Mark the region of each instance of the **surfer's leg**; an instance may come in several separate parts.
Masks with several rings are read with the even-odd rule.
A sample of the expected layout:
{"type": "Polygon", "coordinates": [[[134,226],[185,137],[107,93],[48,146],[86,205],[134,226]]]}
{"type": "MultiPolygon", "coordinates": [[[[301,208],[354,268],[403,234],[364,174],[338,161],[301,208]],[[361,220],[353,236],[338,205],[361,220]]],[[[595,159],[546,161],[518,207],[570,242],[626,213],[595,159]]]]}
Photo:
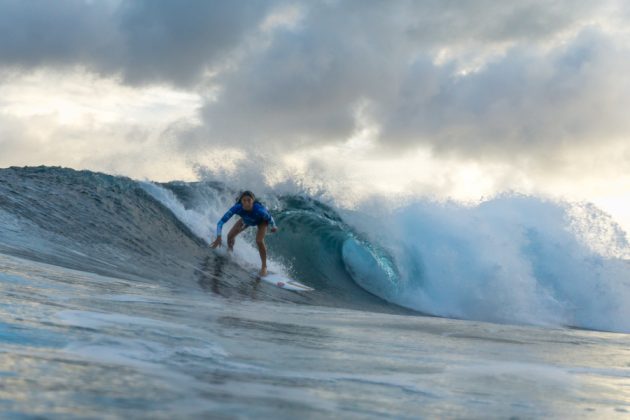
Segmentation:
{"type": "Polygon", "coordinates": [[[266,258],[266,246],[264,240],[265,235],[267,230],[268,224],[267,222],[263,222],[258,225],[258,230],[256,236],[256,241],[258,248],[261,260],[261,266],[260,275],[264,277],[267,273],[266,258]]]}
{"type": "Polygon", "coordinates": [[[233,251],[236,236],[247,228],[247,227],[241,218],[233,226],[228,234],[228,249],[229,251],[233,251]]]}

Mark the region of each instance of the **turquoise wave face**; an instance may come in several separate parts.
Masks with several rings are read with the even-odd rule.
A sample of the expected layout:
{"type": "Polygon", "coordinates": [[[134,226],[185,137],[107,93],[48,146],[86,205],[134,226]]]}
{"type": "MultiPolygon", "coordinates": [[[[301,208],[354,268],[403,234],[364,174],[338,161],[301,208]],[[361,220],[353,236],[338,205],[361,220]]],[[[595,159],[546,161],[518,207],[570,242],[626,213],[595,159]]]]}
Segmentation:
{"type": "Polygon", "coordinates": [[[392,260],[383,251],[376,248],[371,244],[354,238],[347,238],[342,245],[342,253],[344,264],[354,281],[364,289],[375,295],[383,298],[389,301],[395,301],[399,298],[400,286],[400,277],[392,260]]]}

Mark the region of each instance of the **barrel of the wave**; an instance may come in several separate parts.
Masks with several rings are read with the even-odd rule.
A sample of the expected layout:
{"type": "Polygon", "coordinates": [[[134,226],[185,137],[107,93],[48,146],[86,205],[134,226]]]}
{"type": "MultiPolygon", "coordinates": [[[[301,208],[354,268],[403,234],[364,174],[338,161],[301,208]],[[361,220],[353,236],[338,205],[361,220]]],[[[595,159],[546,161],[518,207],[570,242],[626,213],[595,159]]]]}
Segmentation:
{"type": "Polygon", "coordinates": [[[366,242],[350,236],[343,244],[341,250],[343,261],[347,271],[355,282],[365,290],[379,297],[388,301],[394,301],[399,292],[399,276],[391,258],[386,255],[385,252],[366,242]]]}

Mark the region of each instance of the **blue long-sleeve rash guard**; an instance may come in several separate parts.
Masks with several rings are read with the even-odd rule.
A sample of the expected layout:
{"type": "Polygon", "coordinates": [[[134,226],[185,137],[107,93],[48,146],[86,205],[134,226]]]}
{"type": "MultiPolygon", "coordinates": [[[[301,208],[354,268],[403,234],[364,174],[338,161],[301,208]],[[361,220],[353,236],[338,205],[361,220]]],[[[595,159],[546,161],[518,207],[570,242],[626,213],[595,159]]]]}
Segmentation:
{"type": "Polygon", "coordinates": [[[244,210],[242,204],[238,203],[231,207],[218,222],[216,232],[217,236],[221,236],[223,224],[225,223],[235,214],[241,217],[246,226],[256,226],[265,221],[269,223],[270,227],[274,228],[276,225],[274,219],[263,205],[258,202],[255,202],[251,211],[244,210]]]}

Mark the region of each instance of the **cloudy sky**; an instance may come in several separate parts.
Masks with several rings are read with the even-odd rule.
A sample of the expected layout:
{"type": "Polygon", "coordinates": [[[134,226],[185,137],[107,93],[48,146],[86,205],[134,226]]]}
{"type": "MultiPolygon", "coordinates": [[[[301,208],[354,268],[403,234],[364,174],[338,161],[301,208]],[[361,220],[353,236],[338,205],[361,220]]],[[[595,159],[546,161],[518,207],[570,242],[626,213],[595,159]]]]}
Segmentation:
{"type": "Polygon", "coordinates": [[[504,2],[489,0],[344,1],[76,0],[0,0],[0,167],[44,164],[84,168],[154,180],[195,179],[208,173],[246,179],[259,177],[269,184],[288,182],[327,189],[341,197],[360,197],[372,192],[416,195],[474,201],[508,191],[594,202],[630,229],[630,3],[620,0],[523,0],[504,2]]]}

